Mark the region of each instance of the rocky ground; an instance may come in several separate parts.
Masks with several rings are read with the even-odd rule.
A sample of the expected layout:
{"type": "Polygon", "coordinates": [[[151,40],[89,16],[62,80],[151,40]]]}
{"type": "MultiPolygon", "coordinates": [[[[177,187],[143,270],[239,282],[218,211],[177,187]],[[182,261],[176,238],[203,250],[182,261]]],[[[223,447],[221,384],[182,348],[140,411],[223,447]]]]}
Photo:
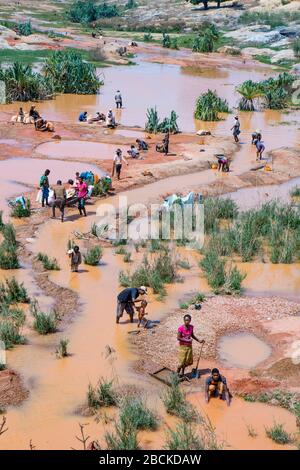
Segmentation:
{"type": "MultiPolygon", "coordinates": [[[[176,369],[177,359],[177,329],[182,323],[183,316],[187,313],[191,314],[196,336],[205,340],[199,369],[219,367],[228,379],[232,392],[239,393],[255,393],[278,388],[296,391],[300,392],[299,384],[300,374],[299,365],[293,363],[290,356],[291,352],[291,336],[295,342],[300,339],[299,330],[296,325],[300,326],[300,307],[299,303],[274,297],[254,298],[242,297],[214,296],[207,299],[202,305],[202,310],[195,310],[192,305],[188,310],[178,309],[167,316],[159,325],[151,329],[141,329],[139,335],[131,335],[131,341],[139,352],[139,358],[145,358],[136,364],[136,368],[145,373],[152,373],[162,367],[168,367],[172,370],[176,369]],[[232,367],[228,368],[220,360],[218,353],[218,340],[225,334],[241,331],[241,324],[243,332],[251,332],[271,346],[272,352],[270,357],[260,365],[259,369],[249,370],[232,367]]],[[[199,350],[199,346],[195,346],[195,351],[199,350]]]]}

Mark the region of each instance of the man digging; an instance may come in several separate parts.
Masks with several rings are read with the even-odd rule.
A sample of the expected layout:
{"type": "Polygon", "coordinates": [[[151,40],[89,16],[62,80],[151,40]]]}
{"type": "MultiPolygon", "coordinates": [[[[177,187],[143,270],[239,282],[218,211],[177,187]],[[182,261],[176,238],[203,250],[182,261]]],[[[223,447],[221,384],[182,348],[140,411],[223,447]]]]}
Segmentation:
{"type": "Polygon", "coordinates": [[[117,304],[116,323],[119,323],[120,318],[123,317],[124,309],[130,318],[130,322],[133,323],[134,311],[135,307],[135,303],[141,302],[144,299],[138,299],[139,296],[147,295],[147,288],[144,286],[137,288],[127,288],[120,292],[117,297],[117,304]]]}

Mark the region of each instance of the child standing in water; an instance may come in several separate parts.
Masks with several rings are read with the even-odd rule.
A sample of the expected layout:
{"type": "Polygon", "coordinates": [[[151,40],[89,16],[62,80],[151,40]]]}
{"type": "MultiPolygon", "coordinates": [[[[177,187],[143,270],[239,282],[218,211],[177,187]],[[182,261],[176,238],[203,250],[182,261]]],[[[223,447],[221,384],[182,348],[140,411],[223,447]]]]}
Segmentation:
{"type": "Polygon", "coordinates": [[[79,266],[82,262],[82,258],[80,250],[78,246],[76,245],[74,248],[68,251],[68,254],[71,260],[71,271],[74,272],[78,272],[78,268],[79,266]]]}

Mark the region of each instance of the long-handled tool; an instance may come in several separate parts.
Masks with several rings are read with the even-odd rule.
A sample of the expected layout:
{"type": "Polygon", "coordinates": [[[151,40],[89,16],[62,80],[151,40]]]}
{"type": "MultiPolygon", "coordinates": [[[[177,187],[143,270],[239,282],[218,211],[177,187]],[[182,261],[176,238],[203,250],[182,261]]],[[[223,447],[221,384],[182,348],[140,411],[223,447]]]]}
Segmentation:
{"type": "Polygon", "coordinates": [[[196,368],[193,368],[192,371],[192,378],[197,378],[197,380],[200,376],[200,371],[198,369],[199,364],[202,352],[203,346],[204,343],[202,343],[199,355],[196,366],[196,368]]]}

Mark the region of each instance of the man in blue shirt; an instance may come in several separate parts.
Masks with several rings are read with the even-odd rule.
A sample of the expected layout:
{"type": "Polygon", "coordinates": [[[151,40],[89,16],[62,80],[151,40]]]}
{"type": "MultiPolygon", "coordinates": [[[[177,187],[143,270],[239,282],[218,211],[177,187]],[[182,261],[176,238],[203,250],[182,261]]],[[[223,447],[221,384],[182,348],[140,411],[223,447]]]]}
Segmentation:
{"type": "Polygon", "coordinates": [[[144,286],[137,288],[127,288],[120,292],[117,298],[117,306],[116,319],[116,323],[119,323],[120,318],[123,316],[124,309],[130,317],[130,322],[133,323],[134,309],[134,304],[137,302],[141,302],[142,299],[136,300],[140,295],[147,295],[147,288],[144,286]]]}
{"type": "Polygon", "coordinates": [[[86,122],[87,120],[87,113],[86,111],[81,113],[80,113],[79,117],[79,121],[82,122],[86,122]]]}
{"type": "Polygon", "coordinates": [[[227,382],[225,377],[221,375],[217,368],[213,368],[211,372],[211,376],[206,379],[205,384],[205,399],[207,404],[212,396],[217,397],[221,399],[226,400],[228,407],[230,404],[230,393],[227,386],[227,382]]]}

